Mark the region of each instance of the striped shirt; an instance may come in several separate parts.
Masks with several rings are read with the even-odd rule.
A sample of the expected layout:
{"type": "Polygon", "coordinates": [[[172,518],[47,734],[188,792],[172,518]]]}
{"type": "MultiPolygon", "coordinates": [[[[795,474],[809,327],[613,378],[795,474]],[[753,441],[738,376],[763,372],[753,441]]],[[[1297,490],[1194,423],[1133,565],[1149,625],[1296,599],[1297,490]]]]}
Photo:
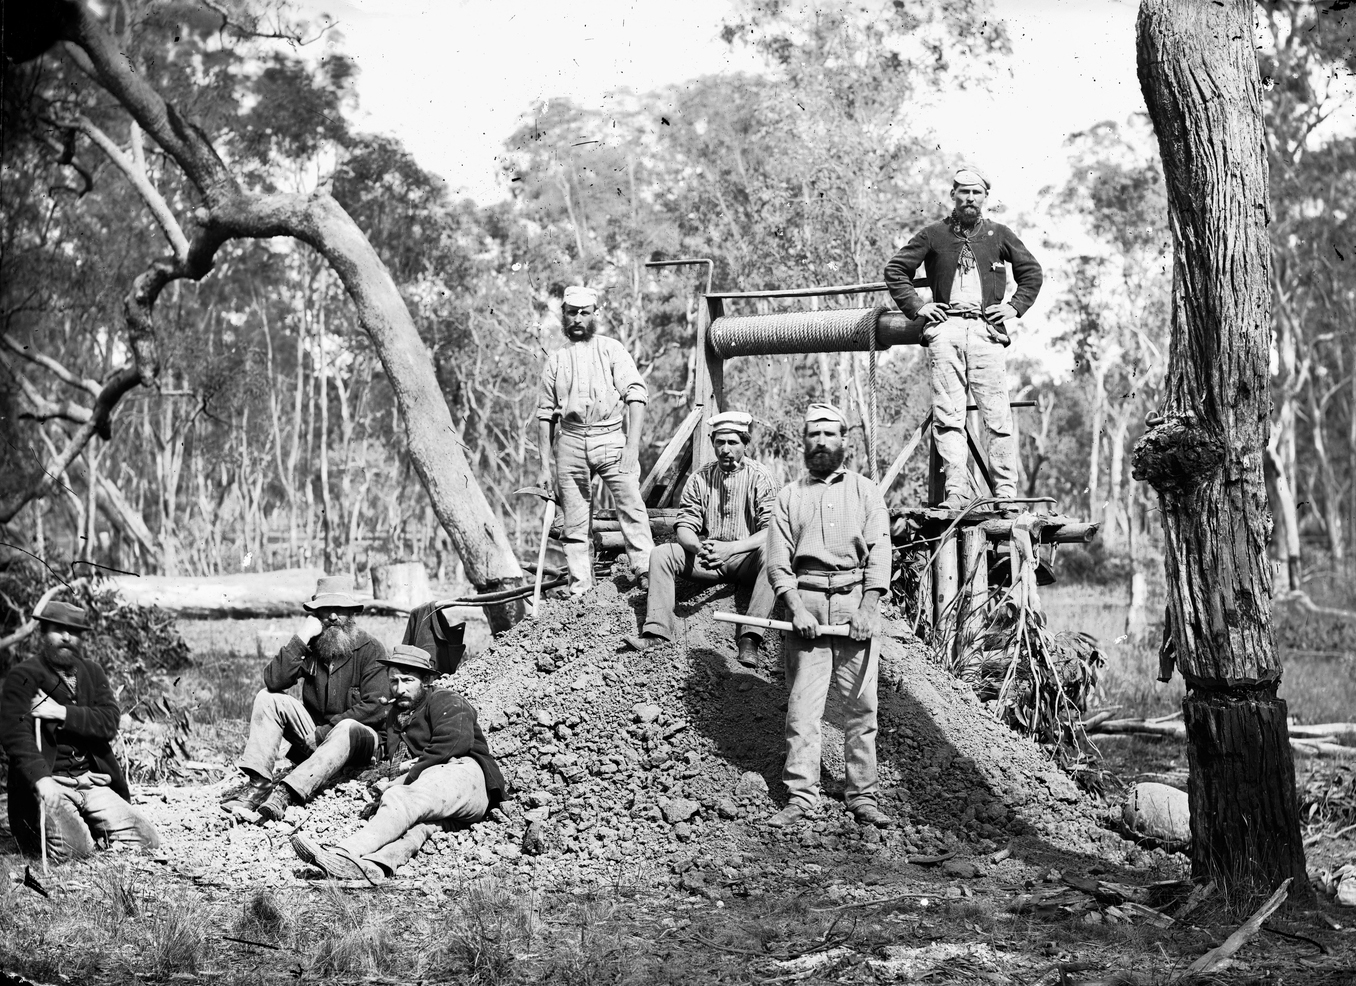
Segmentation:
{"type": "Polygon", "coordinates": [[[627,403],[647,403],[648,391],[631,356],[617,339],[596,335],[585,341],[572,341],[548,356],[542,374],[537,416],[539,420],[550,421],[558,418],[561,423],[587,425],[620,424],[627,403]]]}
{"type": "Polygon", "coordinates": [[[879,489],[870,479],[841,467],[823,480],[808,474],[784,487],[777,498],[767,545],[768,573],[773,588],[779,595],[796,588],[798,570],[841,571],[864,568],[864,589],[889,590],[891,551],[888,512],[879,489]]]}
{"type": "Polygon", "coordinates": [[[685,486],[680,505],[680,514],[675,526],[689,528],[699,537],[725,542],[741,540],[768,528],[777,490],[770,473],[761,464],[744,457],[736,469],[727,474],[716,461],[692,474],[685,486]]]}

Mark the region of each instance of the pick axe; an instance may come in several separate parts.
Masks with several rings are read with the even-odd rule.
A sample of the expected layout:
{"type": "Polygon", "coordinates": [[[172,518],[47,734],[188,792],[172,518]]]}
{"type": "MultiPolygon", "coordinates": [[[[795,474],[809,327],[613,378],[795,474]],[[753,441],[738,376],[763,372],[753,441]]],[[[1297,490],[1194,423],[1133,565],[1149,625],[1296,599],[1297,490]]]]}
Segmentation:
{"type": "Polygon", "coordinates": [[[544,572],[544,565],[550,529],[554,520],[556,505],[554,492],[545,486],[531,486],[514,491],[515,495],[530,494],[541,498],[544,502],[545,508],[541,534],[541,538],[532,603],[531,615],[533,619],[537,618],[544,572]]]}

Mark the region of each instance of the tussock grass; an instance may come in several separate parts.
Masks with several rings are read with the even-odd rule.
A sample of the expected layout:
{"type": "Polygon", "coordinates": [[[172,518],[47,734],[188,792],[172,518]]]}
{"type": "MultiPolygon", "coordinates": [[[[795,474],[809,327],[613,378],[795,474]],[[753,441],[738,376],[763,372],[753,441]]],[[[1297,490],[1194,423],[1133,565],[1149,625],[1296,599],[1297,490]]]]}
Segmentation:
{"type": "Polygon", "coordinates": [[[241,906],[241,912],[233,927],[233,932],[237,937],[272,943],[278,943],[291,936],[296,924],[293,914],[272,891],[260,888],[256,890],[241,906]]]}
{"type": "Polygon", "coordinates": [[[378,907],[364,898],[348,897],[338,888],[326,887],[322,913],[314,916],[310,924],[320,929],[320,934],[308,950],[308,965],[311,973],[320,977],[353,975],[379,977],[398,975],[408,964],[409,948],[399,945],[397,926],[408,926],[408,914],[402,915],[395,910],[378,907]]]}
{"type": "Polygon", "coordinates": [[[462,898],[455,904],[446,924],[434,930],[421,975],[454,975],[484,986],[492,986],[523,981],[529,978],[529,968],[535,957],[533,952],[541,927],[530,900],[526,902],[489,880],[471,883],[462,898]]]}
{"type": "Polygon", "coordinates": [[[561,937],[546,959],[543,978],[550,982],[571,986],[607,986],[634,981],[637,965],[628,941],[613,920],[614,904],[610,901],[594,899],[575,903],[569,921],[560,927],[561,937]]]}
{"type": "Polygon", "coordinates": [[[184,895],[166,906],[150,913],[142,924],[148,937],[144,953],[151,974],[158,976],[197,972],[204,963],[208,950],[207,931],[211,924],[210,910],[201,899],[192,895],[184,895]]]}

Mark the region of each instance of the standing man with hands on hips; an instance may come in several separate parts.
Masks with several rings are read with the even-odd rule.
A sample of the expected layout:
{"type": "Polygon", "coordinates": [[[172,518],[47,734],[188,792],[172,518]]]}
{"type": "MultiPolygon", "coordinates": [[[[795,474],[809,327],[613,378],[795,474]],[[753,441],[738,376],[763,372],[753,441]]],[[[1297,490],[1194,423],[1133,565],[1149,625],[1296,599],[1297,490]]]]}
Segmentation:
{"type": "Polygon", "coordinates": [[[958,509],[972,498],[965,427],[968,389],[980,411],[989,436],[989,450],[995,498],[1016,498],[1017,462],[1006,376],[1004,351],[1011,341],[1007,322],[1024,315],[1036,299],[1043,280],[1041,266],[1011,229],[982,216],[990,184],[975,168],[963,168],[954,174],[951,192],[953,210],[944,220],[924,226],[887,264],[883,277],[898,308],[910,318],[927,320],[921,343],[929,349],[933,415],[933,435],[945,472],[945,509],[958,509]],[[912,283],[919,265],[924,266],[933,298],[925,304],[912,283]],[[1018,289],[1004,302],[1009,264],[1018,289]]]}

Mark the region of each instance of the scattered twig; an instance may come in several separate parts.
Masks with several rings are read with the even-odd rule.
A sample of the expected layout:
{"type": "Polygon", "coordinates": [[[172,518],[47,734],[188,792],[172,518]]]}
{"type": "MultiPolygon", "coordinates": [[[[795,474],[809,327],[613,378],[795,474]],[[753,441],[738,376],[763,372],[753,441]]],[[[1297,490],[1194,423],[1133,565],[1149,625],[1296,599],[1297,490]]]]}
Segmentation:
{"type": "Polygon", "coordinates": [[[1208,973],[1234,954],[1259,931],[1264,921],[1281,906],[1287,897],[1291,878],[1286,878],[1264,905],[1219,946],[1204,954],[1189,966],[1175,982],[1179,982],[1208,973]]]}
{"type": "Polygon", "coordinates": [[[282,946],[229,935],[221,935],[222,940],[235,942],[258,947],[274,950],[282,950],[282,946]]]}
{"type": "Polygon", "coordinates": [[[874,899],[820,908],[808,908],[815,913],[830,913],[845,910],[856,907],[869,907],[888,904],[910,899],[932,899],[938,897],[938,893],[909,893],[897,895],[891,897],[874,899]]]}
{"type": "Polygon", "coordinates": [[[771,957],[766,952],[762,952],[721,944],[706,938],[701,935],[694,932],[691,937],[695,940],[706,946],[727,952],[748,955],[761,958],[767,958],[771,957]]]}
{"type": "Polygon", "coordinates": [[[1287,939],[1304,942],[1313,945],[1322,955],[1330,955],[1329,949],[1320,942],[1314,939],[1304,935],[1296,933],[1284,931],[1273,927],[1264,927],[1262,930],[1279,936],[1287,939]]]}

